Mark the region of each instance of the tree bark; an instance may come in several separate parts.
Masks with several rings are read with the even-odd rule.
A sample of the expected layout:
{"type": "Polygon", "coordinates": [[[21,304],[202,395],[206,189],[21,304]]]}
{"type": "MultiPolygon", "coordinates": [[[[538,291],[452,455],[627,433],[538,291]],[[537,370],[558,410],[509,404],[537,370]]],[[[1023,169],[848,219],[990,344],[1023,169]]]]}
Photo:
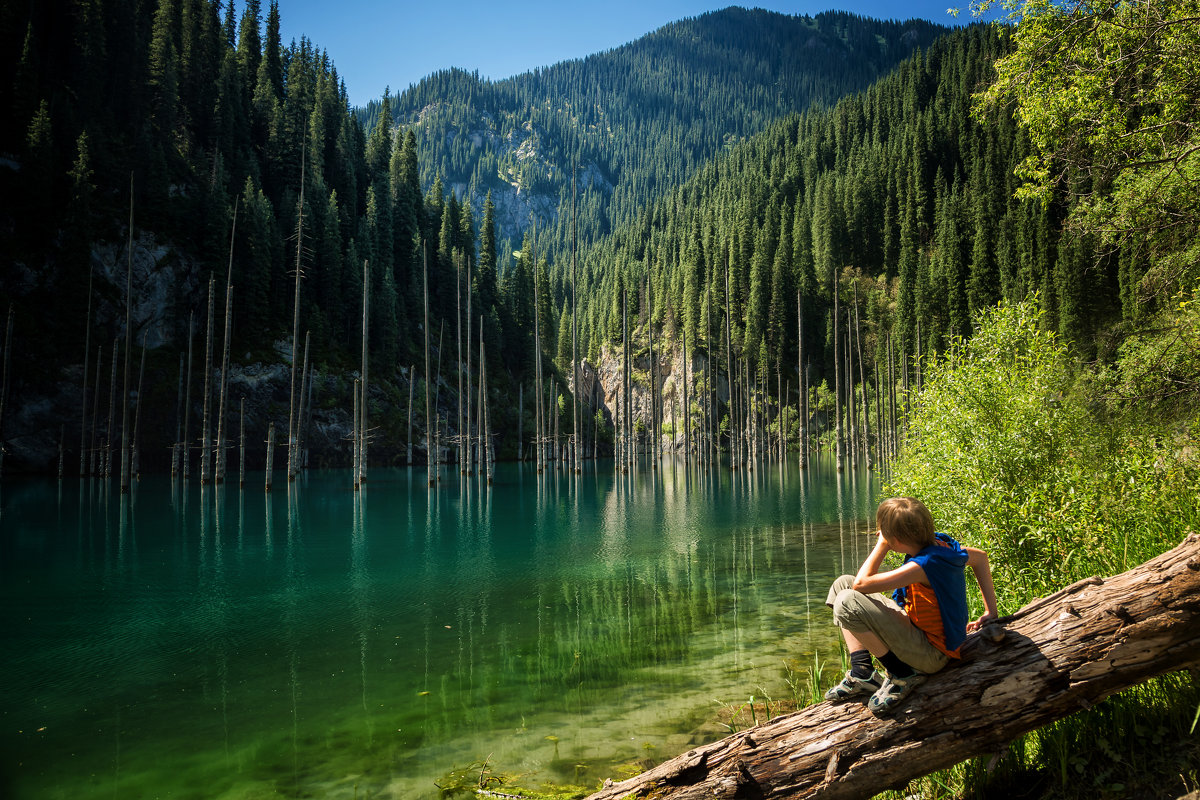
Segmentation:
{"type": "Polygon", "coordinates": [[[1018,736],[1093,705],[1112,694],[1161,674],[1200,664],[1200,535],[1191,534],[1175,549],[1110,579],[1088,578],[1029,605],[968,638],[958,660],[921,685],[893,716],[879,720],[861,702],[824,702],[695,749],[626,781],[608,784],[589,800],[624,798],[861,798],[873,795],[974,756],[997,753],[1018,736]]]}

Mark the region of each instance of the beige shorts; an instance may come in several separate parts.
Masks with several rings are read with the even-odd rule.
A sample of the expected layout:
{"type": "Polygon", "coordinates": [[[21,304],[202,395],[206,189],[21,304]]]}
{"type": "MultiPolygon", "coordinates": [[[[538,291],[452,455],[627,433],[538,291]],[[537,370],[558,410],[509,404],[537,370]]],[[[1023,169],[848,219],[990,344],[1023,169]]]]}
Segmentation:
{"type": "Polygon", "coordinates": [[[948,663],[948,656],[933,646],[923,632],[913,625],[900,607],[888,597],[878,593],[865,594],[852,589],[854,576],[843,575],[834,582],[828,593],[826,604],[833,609],[834,619],[838,626],[852,633],[870,632],[874,634],[900,659],[918,671],[925,673],[937,672],[948,663]]]}

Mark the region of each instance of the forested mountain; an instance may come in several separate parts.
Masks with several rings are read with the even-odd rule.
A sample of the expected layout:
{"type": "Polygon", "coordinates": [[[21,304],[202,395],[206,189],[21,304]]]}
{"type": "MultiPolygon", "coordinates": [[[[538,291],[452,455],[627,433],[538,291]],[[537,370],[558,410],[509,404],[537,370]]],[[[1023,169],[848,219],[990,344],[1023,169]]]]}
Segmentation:
{"type": "MultiPolygon", "coordinates": [[[[770,375],[773,394],[778,374],[796,390],[800,342],[812,379],[834,385],[834,288],[841,306],[861,318],[866,381],[873,392],[875,367],[888,368],[889,338],[897,366],[942,350],[951,337],[969,335],[972,313],[1003,298],[1016,299],[1039,293],[1049,321],[1084,355],[1094,352],[1096,334],[1112,322],[1142,313],[1135,291],[1145,267],[1128,248],[1100,254],[1088,239],[1060,235],[1067,202],[1060,196],[1047,203],[1016,200],[1013,170],[1031,151],[1007,108],[991,111],[986,124],[972,116],[972,97],[994,77],[994,60],[1009,50],[1007,30],[975,25],[940,40],[861,93],[842,100],[831,110],[812,110],[784,120],[705,166],[692,180],[642,211],[637,221],[618,230],[605,245],[588,252],[581,274],[580,315],[591,355],[621,340],[623,295],[642,326],[652,304],[655,334],[682,331],[688,347],[724,358],[727,329],[734,358],[770,375]],[[798,293],[803,306],[804,330],[798,337],[798,293]]],[[[845,313],[838,327],[844,348],[847,334],[845,313]]]]}
{"type": "Polygon", "coordinates": [[[431,75],[397,96],[370,104],[360,115],[366,129],[374,126],[382,113],[402,129],[416,131],[422,186],[430,187],[438,176],[478,213],[488,191],[499,208],[501,235],[519,240],[534,213],[541,218],[547,246],[557,251],[570,246],[568,216],[572,165],[579,170],[578,240],[584,246],[634,218],[643,206],[687,179],[713,156],[791,112],[834,103],[838,99],[868,86],[917,49],[926,47],[948,29],[925,21],[881,22],[841,12],[791,16],[755,9],[730,8],[670,24],[623,47],[493,82],[456,69],[431,75]]]}
{"type": "MultiPolygon", "coordinates": [[[[732,10],[671,26],[626,48],[490,85],[458,72],[439,75],[404,94],[395,116],[388,97],[365,127],[353,111],[330,55],[305,38],[286,46],[279,39],[279,4],[247,0],[240,8],[213,0],[61,0],[32,4],[0,1],[0,102],[8,111],[0,121],[0,295],[13,307],[15,352],[7,394],[41,390],[77,369],[91,381],[116,360],[129,311],[129,342],[147,347],[157,399],[169,408],[179,370],[175,359],[203,334],[207,303],[223,310],[227,273],[232,287],[231,349],[234,364],[289,358],[296,295],[301,337],[310,332],[314,362],[336,371],[358,360],[364,275],[370,283],[370,354],[376,379],[387,385],[421,357],[423,296],[427,266],[432,328],[456,330],[457,305],[470,293],[474,325],[482,324],[497,391],[504,392],[532,375],[534,266],[527,258],[508,268],[492,202],[476,208],[447,184],[472,172],[477,189],[541,180],[548,239],[558,244],[535,270],[546,287],[550,271],[567,260],[568,164],[574,157],[591,180],[581,193],[578,217],[585,242],[599,235],[714,154],[798,104],[831,99],[868,81],[941,30],[927,23],[883,24],[842,14],[797,18],[732,10]],[[529,161],[473,142],[469,121],[490,119],[498,138],[530,126],[529,161]],[[423,109],[427,125],[396,131],[396,122],[423,109]],[[462,121],[454,135],[433,134],[436,120],[462,121]],[[125,294],[125,272],[132,269],[133,293],[125,294]],[[39,312],[56,309],[52,325],[39,312]],[[816,78],[799,66],[823,70],[816,78]]],[[[553,351],[562,298],[561,281],[556,295],[542,291],[545,349],[553,351]]]]}
{"type": "Polygon", "coordinates": [[[332,374],[352,369],[361,351],[363,279],[369,280],[371,374],[389,393],[418,379],[405,368],[423,361],[425,285],[430,298],[429,331],[438,354],[470,302],[471,323],[484,334],[494,391],[508,397],[533,377],[535,296],[543,351],[567,364],[559,322],[567,317],[571,183],[565,172],[576,157],[583,175],[577,213],[582,239],[578,315],[584,350],[594,361],[621,330],[622,302],[631,307],[636,340],[646,341],[645,314],[653,304],[653,333],[699,354],[728,339],[727,360],[776,377],[774,392],[794,397],[802,341],[808,380],[834,385],[833,289],[860,312],[869,365],[850,381],[879,391],[871,372],[893,350],[897,365],[941,348],[949,336],[968,333],[971,312],[998,299],[1040,292],[1053,324],[1086,349],[1098,324],[1139,310],[1132,291],[1141,270],[1131,252],[1096,259],[1087,240],[1058,237],[1067,202],[1017,202],[1012,171],[1029,146],[1002,110],[986,127],[970,115],[971,96],[991,79],[993,60],[1008,49],[1005,31],[979,26],[941,38],[862,91],[825,107],[940,31],[926,23],[879,23],[842,14],[792,18],[734,9],[675,24],[622,49],[491,84],[460,72],[441,73],[378,106],[364,127],[328,55],[306,39],[282,46],[277,5],[248,0],[241,12],[212,0],[161,0],[151,7],[122,0],[59,0],[44,4],[2,3],[5,117],[0,130],[3,253],[0,291],[14,306],[18,347],[11,386],[43,386],[69,368],[94,371],[115,361],[128,306],[134,342],[146,343],[159,392],[174,394],[177,358],[203,329],[206,303],[223,309],[227,269],[232,286],[232,350],[235,364],[290,358],[295,296],[301,337],[310,332],[314,362],[332,374]],[[528,236],[512,263],[500,235],[495,198],[517,185],[525,196],[542,196],[537,247],[528,236]],[[132,265],[135,289],[127,304],[123,277],[132,265]],[[46,307],[60,312],[48,328],[38,314],[46,307]],[[790,107],[818,105],[772,123],[790,107]]]}

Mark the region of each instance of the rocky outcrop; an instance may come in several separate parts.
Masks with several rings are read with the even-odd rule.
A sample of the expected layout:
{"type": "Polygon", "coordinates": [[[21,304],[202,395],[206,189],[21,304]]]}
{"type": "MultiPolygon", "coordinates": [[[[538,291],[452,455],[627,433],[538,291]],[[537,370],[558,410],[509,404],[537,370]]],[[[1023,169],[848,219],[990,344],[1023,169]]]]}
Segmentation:
{"type": "MultiPolygon", "coordinates": [[[[673,417],[681,427],[684,416],[684,359],[677,347],[664,354],[657,346],[654,351],[653,370],[648,347],[631,355],[632,374],[631,407],[635,422],[640,421],[648,430],[650,421],[652,377],[656,404],[661,404],[660,419],[668,427],[673,417]]],[[[605,343],[597,366],[585,361],[581,382],[584,398],[595,399],[597,406],[611,425],[622,401],[623,371],[622,353],[605,343]]],[[[706,359],[704,353],[693,353],[688,361],[687,370],[689,403],[694,401],[697,384],[702,387],[706,359]]],[[[719,404],[725,404],[728,399],[728,387],[723,375],[717,374],[715,378],[715,391],[719,404]]],[[[683,446],[682,436],[673,442],[669,434],[663,437],[663,447],[683,446]]]]}

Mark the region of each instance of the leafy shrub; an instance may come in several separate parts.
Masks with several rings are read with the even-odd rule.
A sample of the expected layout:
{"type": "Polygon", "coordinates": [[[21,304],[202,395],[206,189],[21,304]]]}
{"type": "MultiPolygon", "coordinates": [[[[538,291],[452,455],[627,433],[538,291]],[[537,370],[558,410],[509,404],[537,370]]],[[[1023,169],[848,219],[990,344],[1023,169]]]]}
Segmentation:
{"type": "MultiPolygon", "coordinates": [[[[1114,414],[1080,389],[1095,382],[1077,381],[1066,346],[1044,326],[1034,300],[991,308],[979,317],[973,339],[954,342],[946,354],[929,366],[923,388],[916,397],[900,459],[895,466],[887,491],[920,497],[932,509],[939,528],[989,550],[1000,590],[1012,606],[1091,574],[1114,574],[1176,544],[1186,530],[1199,526],[1194,494],[1200,473],[1194,440],[1195,426],[1178,428],[1171,437],[1135,414],[1114,414]]],[[[1114,368],[1119,373],[1132,368],[1121,362],[1114,368]]]]}

